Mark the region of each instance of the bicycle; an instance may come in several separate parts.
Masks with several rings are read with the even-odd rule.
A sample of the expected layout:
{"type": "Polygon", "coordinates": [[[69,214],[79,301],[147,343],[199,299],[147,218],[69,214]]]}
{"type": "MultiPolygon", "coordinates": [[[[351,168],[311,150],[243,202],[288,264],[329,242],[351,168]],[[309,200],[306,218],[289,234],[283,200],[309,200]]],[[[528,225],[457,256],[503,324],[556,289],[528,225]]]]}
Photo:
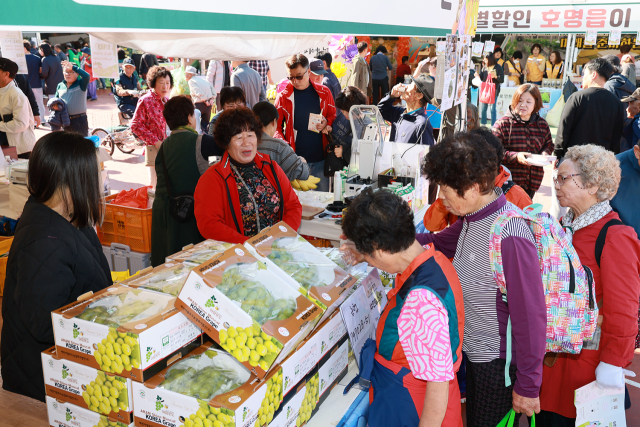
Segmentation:
{"type": "Polygon", "coordinates": [[[95,113],[90,116],[90,128],[92,128],[91,135],[97,135],[100,139],[100,145],[106,148],[110,155],[113,155],[116,146],[122,153],[131,154],[136,149],[142,149],[145,147],[139,143],[135,135],[131,130],[129,123],[133,115],[125,112],[106,112],[102,113],[95,113]]]}

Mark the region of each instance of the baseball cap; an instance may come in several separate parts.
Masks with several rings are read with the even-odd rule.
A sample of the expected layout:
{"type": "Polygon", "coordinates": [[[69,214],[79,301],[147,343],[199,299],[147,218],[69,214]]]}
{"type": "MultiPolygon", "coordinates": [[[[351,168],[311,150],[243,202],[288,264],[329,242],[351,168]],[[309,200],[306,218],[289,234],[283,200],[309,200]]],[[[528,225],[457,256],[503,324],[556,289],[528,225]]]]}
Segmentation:
{"type": "Polygon", "coordinates": [[[122,63],[123,66],[131,66],[135,67],[135,65],[134,61],[130,58],[125,58],[122,63]]]}
{"type": "Polygon", "coordinates": [[[85,47],[81,49],[82,52],[88,55],[91,55],[91,51],[89,47],[85,47]]]}
{"type": "Polygon", "coordinates": [[[310,62],[309,68],[310,72],[311,72],[317,75],[326,74],[327,72],[324,67],[324,64],[322,60],[318,59],[314,59],[314,60],[310,62]]]}
{"type": "Polygon", "coordinates": [[[3,71],[9,72],[10,78],[15,78],[19,68],[17,64],[9,59],[5,58],[0,58],[0,70],[3,71]]]}
{"type": "Polygon", "coordinates": [[[185,69],[185,73],[187,73],[195,75],[198,73],[195,67],[191,66],[187,66],[185,69]]]}
{"type": "Polygon", "coordinates": [[[425,98],[428,102],[432,100],[434,96],[435,84],[435,79],[428,75],[423,73],[416,77],[411,76],[412,81],[416,84],[416,86],[421,93],[425,96],[425,98]]]}
{"type": "Polygon", "coordinates": [[[640,100],[640,89],[636,89],[633,93],[633,94],[628,97],[621,99],[621,102],[631,102],[640,100]]]}

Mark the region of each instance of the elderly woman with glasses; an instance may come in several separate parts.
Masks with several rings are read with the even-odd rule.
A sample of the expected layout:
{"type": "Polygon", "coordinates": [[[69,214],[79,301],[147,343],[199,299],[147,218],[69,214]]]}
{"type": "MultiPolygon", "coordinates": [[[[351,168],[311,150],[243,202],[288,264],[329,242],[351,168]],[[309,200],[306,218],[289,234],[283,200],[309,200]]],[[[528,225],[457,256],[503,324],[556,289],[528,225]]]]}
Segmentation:
{"type": "Polygon", "coordinates": [[[541,413],[537,420],[540,426],[575,426],[574,390],[594,381],[602,389],[624,387],[624,368],[630,364],[634,356],[634,346],[638,328],[638,303],[640,295],[640,243],[634,229],[623,224],[608,202],[617,192],[621,177],[619,162],[612,152],[594,144],[570,147],[559,167],[555,184],[559,205],[570,208],[561,221],[577,252],[582,263],[590,268],[595,279],[596,299],[599,310],[598,328],[591,341],[586,342],[580,354],[557,354],[554,359],[546,358],[540,395],[541,413]]]}

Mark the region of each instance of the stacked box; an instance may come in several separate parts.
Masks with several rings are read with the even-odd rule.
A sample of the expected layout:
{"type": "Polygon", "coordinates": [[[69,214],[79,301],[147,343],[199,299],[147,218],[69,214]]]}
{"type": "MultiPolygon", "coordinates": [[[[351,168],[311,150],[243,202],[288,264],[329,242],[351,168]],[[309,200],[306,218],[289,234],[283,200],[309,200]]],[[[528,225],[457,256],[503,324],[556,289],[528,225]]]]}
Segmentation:
{"type": "Polygon", "coordinates": [[[312,302],[291,287],[284,284],[282,279],[255,257],[242,245],[236,245],[192,270],[176,302],[176,307],[216,342],[240,361],[256,376],[263,379],[272,367],[284,359],[309,334],[320,318],[321,310],[312,302]]]}
{"type": "Polygon", "coordinates": [[[144,381],[166,367],[170,359],[183,355],[200,344],[201,330],[174,307],[176,299],[165,294],[144,290],[138,290],[121,285],[116,285],[98,292],[86,300],[73,303],[52,312],[52,317],[56,348],[59,357],[101,370],[122,375],[135,381],[144,381]]]}
{"type": "Polygon", "coordinates": [[[241,363],[217,346],[210,342],[204,344],[174,364],[143,384],[134,383],[134,415],[135,425],[139,427],[181,426],[235,427],[266,426],[272,421],[274,414],[279,408],[282,391],[282,377],[280,369],[274,369],[262,380],[251,374],[241,363]]]}
{"type": "Polygon", "coordinates": [[[50,427],[134,427],[133,423],[129,424],[108,420],[105,416],[80,407],[72,404],[59,401],[49,396],[46,396],[46,403],[48,415],[48,423],[50,427]]]}

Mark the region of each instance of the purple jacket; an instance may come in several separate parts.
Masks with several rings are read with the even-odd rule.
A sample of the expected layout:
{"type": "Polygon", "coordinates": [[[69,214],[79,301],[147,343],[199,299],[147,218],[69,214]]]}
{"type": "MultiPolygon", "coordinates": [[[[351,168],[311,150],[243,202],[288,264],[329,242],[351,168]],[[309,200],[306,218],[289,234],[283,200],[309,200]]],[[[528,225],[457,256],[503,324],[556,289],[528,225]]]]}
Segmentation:
{"type": "MultiPolygon", "coordinates": [[[[538,397],[542,379],[543,359],[545,353],[546,331],[546,308],[544,293],[537,252],[533,243],[528,238],[512,235],[502,240],[502,254],[508,299],[508,306],[503,300],[499,289],[496,284],[495,305],[500,338],[499,349],[499,358],[506,358],[506,332],[508,319],[511,315],[512,331],[512,362],[517,368],[514,390],[521,396],[531,398],[538,397]]],[[[437,234],[417,234],[417,239],[422,245],[431,243],[448,258],[453,258],[456,265],[464,264],[465,260],[456,260],[465,249],[465,245],[475,245],[475,250],[488,252],[489,239],[472,242],[464,239],[475,224],[503,209],[507,202],[503,194],[496,200],[475,213],[460,218],[448,228],[437,234]]],[[[464,277],[475,277],[476,271],[457,271],[462,283],[464,277]]],[[[467,321],[465,327],[474,320],[465,312],[467,321]]],[[[527,231],[521,225],[520,230],[527,231]]],[[[463,295],[466,300],[469,295],[463,295]]],[[[473,325],[477,331],[478,325],[473,325]]],[[[465,329],[465,336],[469,337],[465,329]]]]}

